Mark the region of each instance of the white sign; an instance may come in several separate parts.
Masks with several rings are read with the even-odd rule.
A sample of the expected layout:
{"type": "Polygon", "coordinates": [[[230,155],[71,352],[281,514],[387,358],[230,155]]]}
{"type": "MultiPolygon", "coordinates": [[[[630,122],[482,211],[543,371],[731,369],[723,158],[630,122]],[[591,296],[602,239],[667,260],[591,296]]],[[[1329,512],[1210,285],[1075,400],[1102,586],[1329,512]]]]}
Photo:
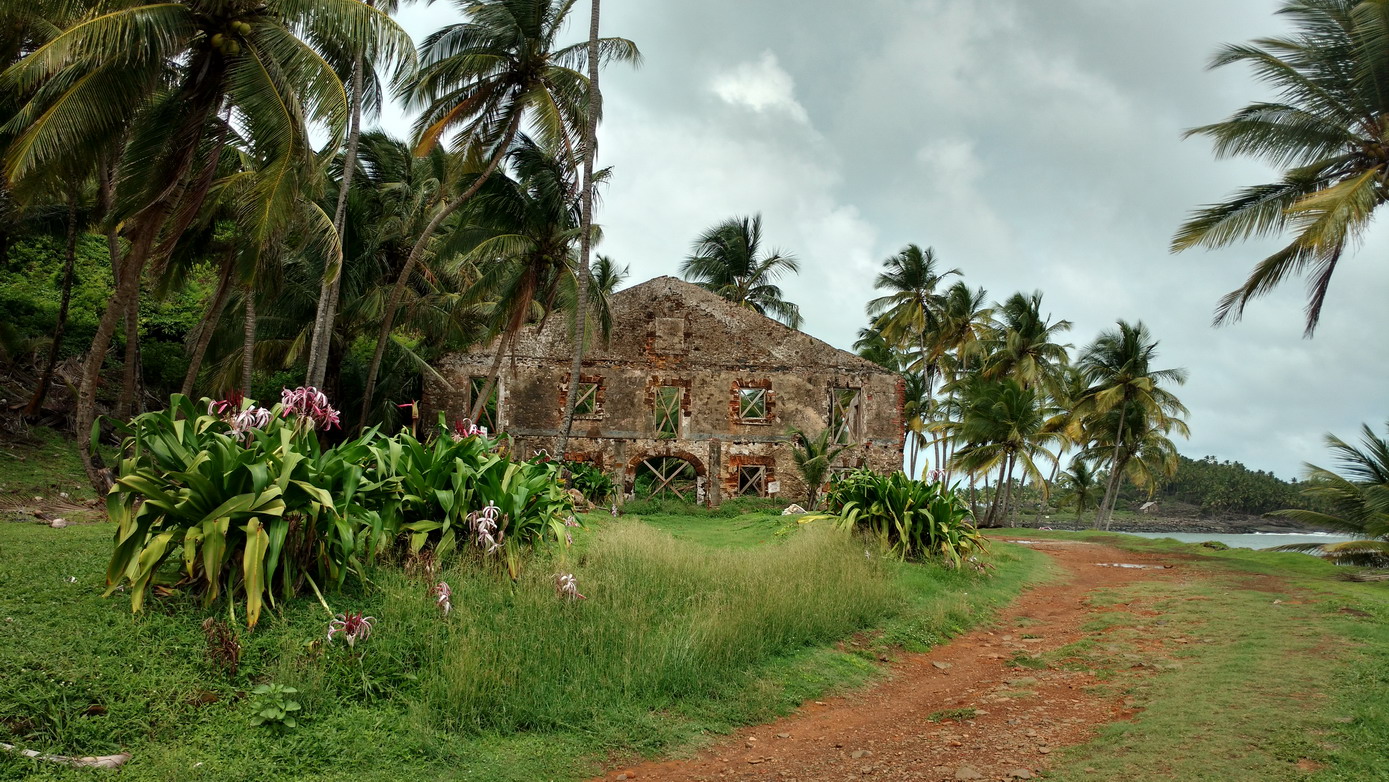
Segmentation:
{"type": "Polygon", "coordinates": [[[779,481],[772,481],[767,484],[767,490],[768,494],[775,494],[779,493],[780,487],[779,481]]]}

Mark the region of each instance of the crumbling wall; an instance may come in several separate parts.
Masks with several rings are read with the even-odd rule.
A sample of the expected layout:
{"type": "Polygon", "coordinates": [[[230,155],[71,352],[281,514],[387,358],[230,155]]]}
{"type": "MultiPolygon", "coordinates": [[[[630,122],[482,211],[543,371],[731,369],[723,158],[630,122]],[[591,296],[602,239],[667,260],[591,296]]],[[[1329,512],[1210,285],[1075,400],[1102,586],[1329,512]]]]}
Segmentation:
{"type": "MultiPolygon", "coordinates": [[[[669,456],[688,460],[701,478],[700,500],[715,504],[739,492],[739,468],[764,469],[767,493],[791,501],[803,501],[806,493],[792,461],[789,431],[793,427],[814,436],[831,424],[834,389],[857,389],[859,406],[850,439],[855,443],[838,461],[839,466],[866,466],[883,471],[900,468],[903,442],[902,416],[903,388],[899,376],[681,281],[661,277],[614,296],[614,330],[610,340],[587,350],[580,383],[597,383],[599,404],[592,415],[576,417],[566,455],[594,462],[629,492],[644,457],[669,456]],[[665,437],[657,429],[655,402],[661,387],[679,389],[679,434],[665,437]],[[761,418],[741,415],[739,389],[761,390],[761,418]]],[[[568,394],[570,340],[560,319],[551,319],[542,332],[530,328],[518,337],[514,354],[503,361],[499,390],[500,423],[526,457],[542,451],[555,455],[568,394]]],[[[485,376],[493,359],[489,351],[447,356],[438,369],[448,386],[429,376],[425,382],[425,414],[442,409],[452,421],[465,415],[471,402],[468,377],[485,376]]]]}

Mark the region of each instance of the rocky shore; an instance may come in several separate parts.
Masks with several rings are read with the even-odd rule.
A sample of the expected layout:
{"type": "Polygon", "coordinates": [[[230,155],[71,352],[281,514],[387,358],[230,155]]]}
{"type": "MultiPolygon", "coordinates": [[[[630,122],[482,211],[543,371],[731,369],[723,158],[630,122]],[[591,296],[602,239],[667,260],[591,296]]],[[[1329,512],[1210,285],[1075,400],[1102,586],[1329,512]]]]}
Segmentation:
{"type": "MultiPolygon", "coordinates": [[[[1134,516],[1124,515],[1113,520],[1109,531],[1158,533],[1165,532],[1239,534],[1266,533],[1279,533],[1302,534],[1328,531],[1301,525],[1286,519],[1274,517],[1240,516],[1228,516],[1205,518],[1197,516],[1172,516],[1152,515],[1134,516]]],[[[1053,529],[1091,529],[1093,515],[1087,515],[1080,525],[1070,513],[1041,518],[1029,517],[1018,520],[1017,526],[1028,528],[1049,527],[1053,529]]]]}

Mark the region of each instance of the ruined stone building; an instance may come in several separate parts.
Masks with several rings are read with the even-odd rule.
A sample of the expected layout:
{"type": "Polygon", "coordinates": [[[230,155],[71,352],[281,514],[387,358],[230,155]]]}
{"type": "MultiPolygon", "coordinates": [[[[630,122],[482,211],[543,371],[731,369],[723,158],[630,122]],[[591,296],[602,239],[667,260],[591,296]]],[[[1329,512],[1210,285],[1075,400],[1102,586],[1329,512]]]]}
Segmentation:
{"type": "MultiPolygon", "coordinates": [[[[627,497],[673,497],[712,504],[740,495],[771,496],[803,501],[806,492],[792,461],[789,427],[814,435],[828,427],[837,442],[854,444],[835,463],[835,470],[864,466],[883,471],[901,469],[903,443],[901,378],[879,366],[673,277],[659,277],[615,294],[611,300],[613,328],[607,344],[596,338],[585,353],[574,425],[565,457],[594,463],[611,476],[627,497]]],[[[543,451],[553,455],[563,423],[572,358],[572,341],[566,319],[557,317],[522,332],[503,364],[497,392],[478,423],[509,434],[522,457],[543,451]]],[[[442,380],[426,378],[424,407],[431,418],[441,409],[452,422],[467,415],[474,395],[481,392],[494,357],[489,351],[448,355],[438,367],[442,380]]]]}

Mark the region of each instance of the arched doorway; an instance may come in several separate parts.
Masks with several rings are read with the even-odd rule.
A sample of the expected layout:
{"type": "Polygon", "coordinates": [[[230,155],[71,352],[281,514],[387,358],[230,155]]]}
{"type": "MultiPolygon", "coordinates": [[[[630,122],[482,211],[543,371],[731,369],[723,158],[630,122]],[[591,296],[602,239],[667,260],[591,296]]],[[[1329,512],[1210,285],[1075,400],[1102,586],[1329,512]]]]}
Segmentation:
{"type": "Polygon", "coordinates": [[[635,500],[653,499],[703,503],[706,499],[704,467],[694,456],[684,453],[672,454],[650,454],[639,456],[628,464],[626,479],[626,491],[635,500]]]}

